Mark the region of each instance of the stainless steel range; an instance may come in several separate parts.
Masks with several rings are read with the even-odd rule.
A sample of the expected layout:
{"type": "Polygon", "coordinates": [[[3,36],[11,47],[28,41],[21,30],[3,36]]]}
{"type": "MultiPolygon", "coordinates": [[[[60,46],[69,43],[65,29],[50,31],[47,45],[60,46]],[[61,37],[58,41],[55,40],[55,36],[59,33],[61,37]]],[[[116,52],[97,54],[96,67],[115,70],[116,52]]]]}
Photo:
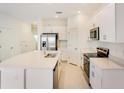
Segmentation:
{"type": "Polygon", "coordinates": [[[98,47],[97,49],[97,53],[84,53],[84,75],[86,79],[86,80],[90,86],[89,82],[90,72],[90,58],[104,58],[109,56],[109,49],[105,48],[98,47]]]}

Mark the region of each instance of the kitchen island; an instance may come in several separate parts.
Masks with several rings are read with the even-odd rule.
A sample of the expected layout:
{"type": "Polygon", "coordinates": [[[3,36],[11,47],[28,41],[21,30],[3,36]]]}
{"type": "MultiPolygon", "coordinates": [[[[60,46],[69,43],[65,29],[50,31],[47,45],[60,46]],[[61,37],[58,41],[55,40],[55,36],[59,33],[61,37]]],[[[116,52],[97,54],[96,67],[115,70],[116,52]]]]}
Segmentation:
{"type": "Polygon", "coordinates": [[[58,66],[59,58],[61,53],[57,51],[46,51],[45,55],[43,52],[39,51],[32,51],[34,52],[30,52],[22,54],[19,55],[11,58],[7,60],[2,62],[0,65],[0,88],[3,89],[48,89],[57,88],[58,74],[58,66]]]}

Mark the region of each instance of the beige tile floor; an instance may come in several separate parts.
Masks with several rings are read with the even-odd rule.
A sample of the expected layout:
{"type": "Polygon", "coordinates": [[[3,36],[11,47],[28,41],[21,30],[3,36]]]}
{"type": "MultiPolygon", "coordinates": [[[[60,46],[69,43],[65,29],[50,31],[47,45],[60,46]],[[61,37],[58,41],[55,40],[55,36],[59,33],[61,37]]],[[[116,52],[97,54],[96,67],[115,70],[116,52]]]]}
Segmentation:
{"type": "Polygon", "coordinates": [[[63,62],[61,65],[61,73],[59,83],[59,89],[89,89],[90,88],[85,80],[84,75],[83,77],[83,72],[80,66],[75,66],[66,62],[63,62]]]}

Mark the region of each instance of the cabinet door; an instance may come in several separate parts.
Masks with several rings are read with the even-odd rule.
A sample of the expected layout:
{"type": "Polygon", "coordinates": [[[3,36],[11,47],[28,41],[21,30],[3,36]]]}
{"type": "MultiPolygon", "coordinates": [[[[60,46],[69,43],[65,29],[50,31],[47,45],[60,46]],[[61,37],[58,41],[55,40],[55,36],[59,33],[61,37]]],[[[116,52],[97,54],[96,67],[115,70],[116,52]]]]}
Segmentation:
{"type": "Polygon", "coordinates": [[[90,67],[90,83],[93,89],[98,89],[102,87],[101,84],[102,84],[101,80],[102,81],[101,75],[98,73],[100,72],[98,68],[93,64],[91,62],[90,67]]]}
{"type": "Polygon", "coordinates": [[[24,87],[24,70],[22,69],[18,69],[4,68],[6,69],[2,69],[1,72],[1,88],[4,89],[23,89],[24,87]]]}
{"type": "Polygon", "coordinates": [[[59,39],[62,40],[67,40],[67,36],[66,29],[65,27],[62,27],[60,28],[59,37],[60,35],[59,39]]]}
{"type": "Polygon", "coordinates": [[[59,40],[66,40],[67,36],[66,38],[66,28],[63,26],[59,26],[57,27],[53,27],[53,31],[54,33],[58,33],[59,37],[59,40]]]}
{"type": "Polygon", "coordinates": [[[97,14],[97,15],[93,17],[92,22],[91,20],[92,28],[91,29],[95,27],[99,27],[99,14],[97,14]]]}
{"type": "Polygon", "coordinates": [[[43,33],[51,33],[53,30],[54,29],[50,26],[45,26],[43,29],[43,33]]]}
{"type": "Polygon", "coordinates": [[[14,39],[16,38],[12,36],[16,35],[16,31],[12,29],[8,28],[4,28],[0,27],[0,60],[2,61],[7,59],[11,57],[17,53],[19,52],[17,48],[16,50],[16,47],[19,47],[16,39],[14,39]]]}
{"type": "Polygon", "coordinates": [[[30,69],[26,70],[26,88],[29,89],[52,89],[53,87],[53,70],[49,69],[30,69]]]}
{"type": "Polygon", "coordinates": [[[73,17],[69,17],[67,23],[69,28],[74,28],[78,27],[79,23],[78,22],[78,16],[71,16],[73,17]]]}
{"type": "Polygon", "coordinates": [[[98,16],[99,20],[100,34],[100,41],[111,42],[115,42],[115,5],[114,4],[110,4],[104,8],[99,14],[99,18],[98,16]]]}

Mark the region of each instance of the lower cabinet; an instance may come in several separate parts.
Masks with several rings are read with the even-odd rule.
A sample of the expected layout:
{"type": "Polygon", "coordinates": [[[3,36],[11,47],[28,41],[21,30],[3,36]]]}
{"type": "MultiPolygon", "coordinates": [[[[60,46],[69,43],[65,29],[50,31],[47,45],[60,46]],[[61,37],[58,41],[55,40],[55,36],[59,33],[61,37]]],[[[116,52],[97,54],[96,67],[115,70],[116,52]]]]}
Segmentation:
{"type": "Polygon", "coordinates": [[[113,69],[109,68],[110,69],[104,69],[101,67],[99,67],[91,62],[90,65],[90,83],[92,88],[95,89],[123,89],[124,87],[124,69],[115,69],[117,68],[113,69]]]}
{"type": "Polygon", "coordinates": [[[101,84],[102,82],[102,78],[100,74],[101,73],[102,73],[100,70],[91,63],[90,64],[90,83],[92,88],[99,88],[97,89],[102,88],[101,84]]]}
{"type": "Polygon", "coordinates": [[[26,89],[52,89],[53,87],[53,71],[50,69],[29,69],[27,70],[26,71],[26,89]]]}
{"type": "Polygon", "coordinates": [[[0,79],[1,77],[0,82],[0,88],[3,89],[23,89],[24,87],[24,70],[22,69],[18,69],[14,68],[16,69],[8,68],[3,69],[5,68],[1,69],[0,70],[0,79]]]}
{"type": "Polygon", "coordinates": [[[18,69],[14,68],[1,68],[0,71],[0,88],[3,89],[53,89],[53,88],[57,89],[58,87],[58,63],[55,68],[54,69],[54,70],[47,68],[49,69],[20,69],[16,68],[18,69]]]}

